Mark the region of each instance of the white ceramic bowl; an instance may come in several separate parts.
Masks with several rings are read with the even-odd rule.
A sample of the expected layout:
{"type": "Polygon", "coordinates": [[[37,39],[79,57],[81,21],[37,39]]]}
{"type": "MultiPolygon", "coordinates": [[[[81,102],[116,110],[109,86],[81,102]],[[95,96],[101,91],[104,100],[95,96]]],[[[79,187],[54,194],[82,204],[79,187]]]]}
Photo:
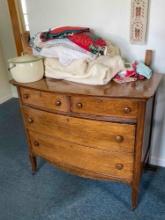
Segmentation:
{"type": "Polygon", "coordinates": [[[9,64],[9,70],[14,80],[20,83],[28,83],[37,81],[43,78],[44,72],[43,58],[38,56],[25,55],[23,56],[18,57],[8,60],[9,64]]]}

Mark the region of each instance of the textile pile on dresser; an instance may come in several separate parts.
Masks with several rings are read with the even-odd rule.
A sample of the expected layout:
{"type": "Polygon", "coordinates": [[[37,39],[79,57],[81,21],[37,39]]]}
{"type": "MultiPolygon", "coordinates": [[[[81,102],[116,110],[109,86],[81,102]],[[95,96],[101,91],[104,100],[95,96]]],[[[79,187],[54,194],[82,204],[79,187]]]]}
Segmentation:
{"type": "Polygon", "coordinates": [[[40,55],[45,57],[45,76],[58,79],[64,79],[75,82],[94,85],[104,85],[108,83],[111,79],[115,78],[115,81],[120,83],[134,81],[138,79],[142,79],[145,77],[149,79],[151,76],[151,70],[143,64],[135,62],[127,67],[126,68],[125,63],[120,54],[120,50],[109,41],[107,41],[93,33],[89,28],[81,27],[72,27],[68,26],[66,27],[54,28],[44,32],[39,32],[33,38],[32,36],[31,44],[33,48],[33,53],[36,55],[40,55]],[[140,68],[140,72],[136,71],[140,68]],[[140,65],[140,67],[136,66],[140,65]]]}
{"type": "Polygon", "coordinates": [[[164,185],[165,175],[165,169],[160,167],[156,172],[148,171],[145,172],[142,179],[139,204],[135,211],[131,210],[129,194],[129,187],[123,184],[117,183],[90,180],[71,175],[59,170],[43,161],[39,159],[39,169],[35,175],[31,175],[31,169],[27,155],[27,149],[21,116],[19,110],[18,100],[12,99],[0,106],[0,220],[85,220],[165,220],[165,189],[164,185]]]}

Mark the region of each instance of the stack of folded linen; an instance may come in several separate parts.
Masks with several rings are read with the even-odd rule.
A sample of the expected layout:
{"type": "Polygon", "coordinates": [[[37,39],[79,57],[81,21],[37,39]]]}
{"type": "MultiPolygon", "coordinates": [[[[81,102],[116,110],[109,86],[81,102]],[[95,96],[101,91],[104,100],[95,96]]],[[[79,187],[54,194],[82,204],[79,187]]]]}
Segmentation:
{"type": "Polygon", "coordinates": [[[32,38],[31,43],[34,55],[40,55],[45,57],[45,76],[58,79],[64,79],[76,82],[87,84],[98,85],[102,85],[106,84],[120,71],[124,70],[124,62],[120,56],[120,52],[118,48],[112,45],[111,41],[106,41],[100,37],[91,32],[89,28],[79,27],[72,27],[63,27],[50,29],[49,31],[41,32],[37,34],[32,38]]]}
{"type": "Polygon", "coordinates": [[[35,44],[36,46],[35,48],[34,46],[33,53],[36,55],[40,55],[44,57],[51,58],[58,58],[60,63],[64,65],[67,65],[71,63],[72,61],[82,59],[82,58],[85,59],[92,60],[96,58],[96,55],[89,52],[75,44],[68,39],[57,39],[55,40],[51,40],[44,43],[40,42],[42,43],[39,42],[39,44],[35,44]]]}

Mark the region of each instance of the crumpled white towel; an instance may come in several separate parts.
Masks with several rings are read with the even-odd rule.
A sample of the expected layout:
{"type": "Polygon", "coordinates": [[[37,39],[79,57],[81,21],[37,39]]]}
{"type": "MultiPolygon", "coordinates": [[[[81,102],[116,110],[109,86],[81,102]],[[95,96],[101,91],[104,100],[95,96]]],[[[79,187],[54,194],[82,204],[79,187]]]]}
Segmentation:
{"type": "Polygon", "coordinates": [[[75,69],[74,68],[74,63],[72,63],[72,68],[68,66],[69,70],[69,72],[66,66],[65,69],[63,69],[57,65],[51,65],[53,64],[48,61],[49,58],[46,59],[45,64],[45,76],[48,77],[59,79],[63,79],[75,82],[93,85],[104,85],[108,83],[117,73],[125,68],[124,63],[121,57],[119,56],[110,57],[108,56],[101,56],[94,61],[88,62],[88,67],[87,65],[86,71],[79,73],[79,71],[76,71],[76,68],[81,68],[82,63],[79,67],[77,65],[75,69]],[[71,68],[73,71],[72,73],[71,68]]]}
{"type": "Polygon", "coordinates": [[[73,49],[62,45],[58,45],[58,46],[47,47],[41,48],[43,49],[39,52],[33,50],[33,52],[35,55],[39,55],[44,57],[53,58],[51,57],[59,58],[59,62],[64,65],[68,65],[72,63],[74,60],[78,60],[83,58],[84,59],[88,59],[90,60],[95,59],[96,56],[88,53],[83,53],[78,50],[73,49]]]}
{"type": "Polygon", "coordinates": [[[88,67],[88,62],[84,59],[74,60],[71,64],[67,65],[62,65],[57,58],[46,58],[45,61],[45,66],[53,70],[54,69],[56,69],[63,72],[68,72],[69,74],[78,75],[84,75],[84,72],[86,72],[88,67]]]}

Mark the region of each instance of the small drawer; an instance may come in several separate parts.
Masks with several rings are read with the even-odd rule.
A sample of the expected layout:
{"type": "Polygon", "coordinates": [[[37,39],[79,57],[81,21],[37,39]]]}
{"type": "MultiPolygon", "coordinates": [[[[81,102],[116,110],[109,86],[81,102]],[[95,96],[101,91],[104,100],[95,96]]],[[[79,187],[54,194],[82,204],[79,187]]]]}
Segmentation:
{"type": "Polygon", "coordinates": [[[137,114],[137,102],[132,100],[124,99],[114,99],[90,97],[76,96],[71,98],[71,111],[77,113],[89,114],[94,115],[111,116],[115,117],[134,118],[132,119],[136,118],[137,114]]]}
{"type": "Polygon", "coordinates": [[[67,112],[69,111],[69,101],[68,97],[67,97],[63,95],[51,93],[35,90],[32,89],[32,90],[24,88],[21,88],[20,91],[21,97],[23,104],[30,105],[34,106],[39,107],[50,110],[54,110],[58,111],[67,112]]]}
{"type": "Polygon", "coordinates": [[[128,182],[131,182],[132,178],[133,170],[133,154],[131,154],[120,152],[111,152],[103,151],[93,148],[85,147],[82,145],[77,144],[73,142],[69,142],[59,138],[38,133],[30,131],[29,130],[29,134],[33,153],[44,158],[58,166],[62,166],[65,168],[72,168],[72,172],[73,171],[78,169],[81,170],[84,176],[93,177],[94,173],[100,178],[108,178],[115,177],[113,178],[123,179],[128,182]]]}

